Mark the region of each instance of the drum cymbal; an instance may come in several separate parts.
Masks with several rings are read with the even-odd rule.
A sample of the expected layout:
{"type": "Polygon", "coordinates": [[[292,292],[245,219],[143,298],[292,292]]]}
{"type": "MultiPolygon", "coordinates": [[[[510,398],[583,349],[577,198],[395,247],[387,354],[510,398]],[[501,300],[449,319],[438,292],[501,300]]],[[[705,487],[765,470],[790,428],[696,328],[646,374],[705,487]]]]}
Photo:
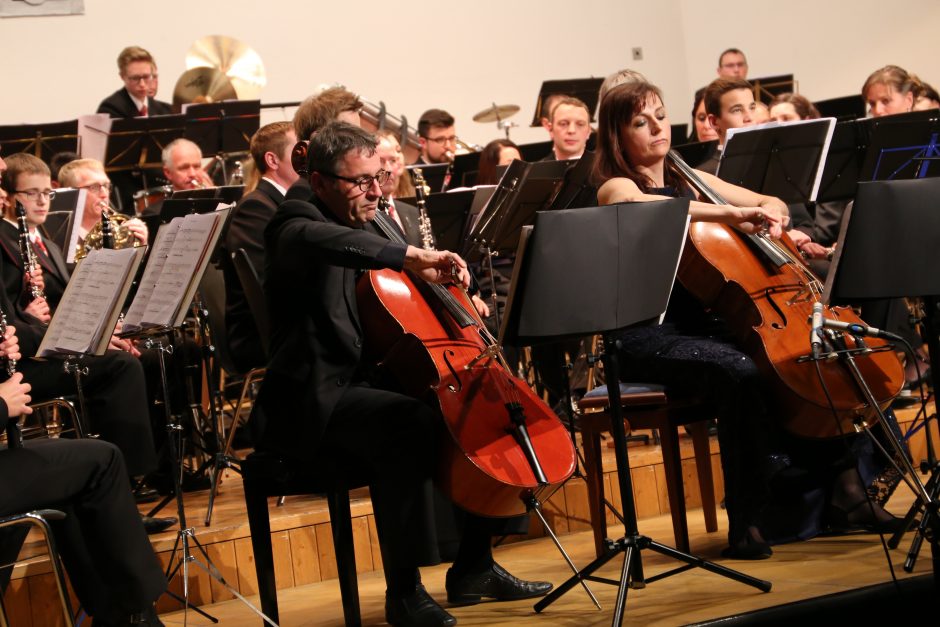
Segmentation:
{"type": "Polygon", "coordinates": [[[220,35],[211,35],[199,39],[193,43],[186,57],[186,67],[190,69],[200,67],[216,68],[228,77],[239,99],[251,100],[257,99],[266,83],[266,77],[263,63],[259,55],[252,49],[243,43],[231,37],[220,35]]]}
{"type": "Polygon", "coordinates": [[[179,78],[174,89],[173,104],[177,109],[181,104],[214,102],[223,100],[239,98],[230,80],[219,70],[209,67],[198,67],[186,71],[179,78]]]}
{"type": "Polygon", "coordinates": [[[494,103],[493,105],[473,116],[473,121],[483,123],[493,122],[509,118],[515,114],[520,110],[519,106],[510,104],[504,105],[497,105],[494,103]]]}

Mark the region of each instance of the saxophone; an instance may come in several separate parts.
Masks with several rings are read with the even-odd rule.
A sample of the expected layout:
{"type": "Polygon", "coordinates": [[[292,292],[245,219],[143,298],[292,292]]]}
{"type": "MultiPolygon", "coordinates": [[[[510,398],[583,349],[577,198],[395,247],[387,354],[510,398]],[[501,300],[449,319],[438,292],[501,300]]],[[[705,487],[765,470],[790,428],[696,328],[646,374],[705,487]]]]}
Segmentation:
{"type": "Polygon", "coordinates": [[[413,168],[411,171],[414,183],[416,196],[416,203],[419,214],[418,219],[418,223],[422,247],[428,250],[435,250],[435,241],[430,219],[426,210],[426,198],[429,190],[420,168],[413,168]]]}
{"type": "Polygon", "coordinates": [[[29,237],[29,232],[26,214],[24,207],[18,200],[15,205],[19,235],[18,242],[25,275],[28,275],[27,286],[30,297],[30,301],[39,298],[44,298],[45,296],[41,287],[32,283],[31,279],[35,276],[38,265],[38,261],[29,237]]]}

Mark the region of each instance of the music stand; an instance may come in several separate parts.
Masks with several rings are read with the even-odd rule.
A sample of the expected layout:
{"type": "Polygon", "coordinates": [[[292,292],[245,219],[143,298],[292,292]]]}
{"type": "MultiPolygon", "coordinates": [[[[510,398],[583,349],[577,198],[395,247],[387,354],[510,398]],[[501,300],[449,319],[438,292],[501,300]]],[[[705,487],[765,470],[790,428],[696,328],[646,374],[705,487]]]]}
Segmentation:
{"type": "MultiPolygon", "coordinates": [[[[940,345],[937,317],[940,304],[940,249],[936,244],[940,235],[940,213],[936,204],[940,195],[940,178],[911,180],[864,182],[859,184],[856,203],[847,211],[823,294],[824,301],[839,303],[868,298],[922,297],[927,314],[924,324],[934,390],[940,389],[940,345]]],[[[938,544],[938,497],[940,493],[940,475],[927,417],[925,429],[930,477],[925,487],[919,480],[902,450],[900,456],[916,485],[910,485],[919,498],[906,516],[904,528],[891,538],[889,546],[896,547],[904,530],[908,528],[919,511],[925,510],[904,566],[905,571],[912,572],[924,535],[930,536],[935,580],[940,581],[940,548],[938,544]]],[[[935,419],[940,408],[934,394],[935,419]]]]}
{"type": "Polygon", "coordinates": [[[866,113],[864,100],[857,95],[820,100],[813,103],[816,108],[822,117],[834,117],[840,121],[850,121],[864,117],[866,113]]]}
{"type": "Polygon", "coordinates": [[[768,592],[772,584],[666,546],[639,534],[620,397],[617,331],[658,318],[666,309],[687,230],[689,199],[671,199],[661,201],[538,213],[530,241],[517,258],[505,320],[500,334],[502,343],[530,344],[601,333],[605,339],[603,360],[607,380],[618,481],[624,517],[624,538],[607,542],[607,551],[536,604],[534,609],[539,613],[577,584],[587,580],[619,586],[612,625],[621,625],[628,586],[637,588],[696,566],[768,592]],[[643,574],[641,553],[645,548],[685,563],[681,567],[647,578],[643,574]],[[624,559],[620,580],[597,577],[592,574],[623,551],[624,559]],[[584,282],[587,273],[595,278],[584,282]]]}
{"type": "Polygon", "coordinates": [[[782,124],[774,122],[759,126],[729,129],[717,174],[723,180],[764,195],[777,197],[787,203],[802,203],[815,200],[820,183],[825,159],[836,122],[834,118],[823,118],[782,124]]]}
{"type": "Polygon", "coordinates": [[[474,151],[463,154],[457,154],[454,159],[451,178],[447,189],[453,189],[459,187],[471,187],[476,184],[477,177],[481,152],[474,151]]]}
{"type": "Polygon", "coordinates": [[[452,167],[450,163],[432,164],[419,164],[408,165],[406,169],[413,182],[415,180],[411,170],[418,169],[422,170],[422,175],[432,194],[443,191],[444,183],[448,170],[452,167]]]}
{"type": "Polygon", "coordinates": [[[870,130],[869,148],[860,169],[860,181],[893,180],[940,176],[940,167],[930,167],[931,163],[940,160],[940,144],[937,139],[940,132],[940,110],[930,110],[882,117],[869,120],[870,130]]]}
{"type": "Polygon", "coordinates": [[[117,118],[110,120],[109,130],[97,129],[92,125],[87,128],[107,133],[107,143],[102,160],[107,173],[139,170],[162,167],[162,152],[166,145],[183,136],[184,128],[184,118],[181,114],[151,117],[117,118]]]}
{"type": "Polygon", "coordinates": [[[549,210],[597,206],[597,189],[591,181],[595,159],[595,152],[585,152],[583,156],[565,171],[562,184],[548,206],[549,210]]]}
{"type": "Polygon", "coordinates": [[[12,154],[21,152],[31,154],[47,163],[59,152],[71,152],[78,153],[79,142],[78,119],[65,122],[0,126],[0,156],[8,156],[12,154]]]}
{"type": "Polygon", "coordinates": [[[718,144],[717,140],[703,142],[695,142],[674,146],[673,149],[677,151],[686,163],[695,167],[710,158],[717,150],[718,144]]]}
{"type": "Polygon", "coordinates": [[[604,78],[588,78],[553,80],[544,81],[540,88],[531,125],[533,127],[541,126],[541,118],[548,116],[549,112],[543,110],[543,104],[549,96],[559,94],[578,98],[586,104],[590,113],[590,120],[594,123],[599,97],[599,91],[604,78]]]}
{"type": "Polygon", "coordinates": [[[772,101],[775,96],[788,92],[797,93],[796,84],[793,74],[784,74],[758,78],[748,79],[753,88],[755,100],[768,104],[772,101]]]}
{"type": "Polygon", "coordinates": [[[183,111],[184,121],[184,136],[198,145],[204,156],[248,151],[251,138],[260,126],[260,100],[230,100],[221,102],[192,104],[186,105],[183,111]]]}
{"type": "Polygon", "coordinates": [[[458,250],[462,243],[469,224],[475,198],[477,194],[477,190],[461,190],[456,192],[438,193],[429,195],[426,202],[426,210],[431,221],[434,237],[438,248],[442,250],[458,250]]]}
{"type": "Polygon", "coordinates": [[[537,162],[541,160],[551,153],[553,149],[553,140],[523,144],[518,146],[522,160],[528,162],[537,162]]]}

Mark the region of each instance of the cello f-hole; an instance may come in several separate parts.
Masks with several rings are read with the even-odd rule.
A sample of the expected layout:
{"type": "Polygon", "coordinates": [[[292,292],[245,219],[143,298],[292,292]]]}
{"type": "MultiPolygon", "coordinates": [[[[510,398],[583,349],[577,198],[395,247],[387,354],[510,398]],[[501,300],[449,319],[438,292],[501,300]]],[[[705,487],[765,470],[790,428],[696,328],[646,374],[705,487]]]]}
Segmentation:
{"type": "Polygon", "coordinates": [[[447,367],[457,384],[456,388],[451,382],[447,386],[448,390],[456,393],[462,391],[463,385],[457,372],[451,363],[448,357],[456,354],[451,350],[446,350],[442,352],[442,357],[447,367]]]}

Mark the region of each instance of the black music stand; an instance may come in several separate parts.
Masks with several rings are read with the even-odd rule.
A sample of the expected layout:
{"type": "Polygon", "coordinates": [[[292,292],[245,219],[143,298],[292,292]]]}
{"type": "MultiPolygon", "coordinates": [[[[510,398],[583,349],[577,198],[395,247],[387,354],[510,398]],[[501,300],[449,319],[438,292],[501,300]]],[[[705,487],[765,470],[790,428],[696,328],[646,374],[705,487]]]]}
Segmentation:
{"type": "Polygon", "coordinates": [[[426,202],[426,210],[430,219],[435,240],[439,249],[444,250],[456,250],[460,249],[469,226],[477,196],[484,190],[462,190],[454,192],[438,193],[429,195],[426,202]]]}
{"type": "Polygon", "coordinates": [[[823,165],[836,122],[832,117],[781,124],[773,123],[765,125],[730,130],[722,154],[717,174],[721,179],[761,194],[777,197],[787,203],[802,203],[815,200],[822,174],[823,165]]]}
{"type": "Polygon", "coordinates": [[[528,162],[537,162],[544,158],[552,152],[553,144],[551,139],[546,141],[523,144],[518,146],[522,160],[528,162]]]}
{"type": "Polygon", "coordinates": [[[418,169],[422,170],[422,175],[431,193],[438,193],[443,191],[445,179],[451,166],[449,163],[433,164],[427,164],[418,163],[405,167],[414,182],[413,170],[418,169]]]}
{"type": "MultiPolygon", "coordinates": [[[[107,132],[107,145],[103,162],[107,173],[139,170],[162,167],[162,152],[166,145],[183,136],[184,130],[184,118],[181,114],[151,117],[119,118],[110,119],[110,128],[107,132]]],[[[91,130],[101,131],[89,126],[91,130]]]]}
{"type": "Polygon", "coordinates": [[[78,119],[65,122],[0,126],[0,157],[21,152],[31,154],[48,163],[57,152],[78,152],[79,146],[78,119]]]}
{"type": "MultiPolygon", "coordinates": [[[[922,297],[927,313],[924,323],[934,390],[934,421],[940,409],[935,393],[940,387],[940,325],[937,320],[940,303],[940,249],[936,245],[940,235],[940,211],[937,206],[940,195],[940,178],[910,180],[865,182],[859,184],[855,204],[847,211],[823,295],[824,300],[838,304],[869,298],[922,297]]],[[[923,538],[930,537],[935,581],[940,582],[940,551],[937,534],[940,530],[938,515],[938,498],[940,494],[940,468],[933,446],[928,417],[924,422],[928,459],[921,469],[932,474],[924,487],[903,452],[899,455],[911,477],[909,485],[919,498],[905,517],[905,528],[890,539],[889,546],[896,547],[902,534],[913,522],[918,512],[925,510],[903,569],[912,572],[923,538]]]]}
{"type": "Polygon", "coordinates": [[[819,112],[822,117],[834,117],[840,121],[851,121],[865,116],[866,112],[864,100],[857,95],[846,96],[816,101],[813,104],[819,112]]]}
{"type": "Polygon", "coordinates": [[[590,113],[591,121],[595,121],[595,112],[597,108],[599,97],[599,91],[604,79],[592,77],[588,78],[553,80],[544,81],[540,88],[531,125],[533,127],[541,126],[541,118],[548,116],[549,112],[543,109],[543,104],[549,96],[559,94],[578,98],[586,104],[590,113]]]}
{"type": "Polygon", "coordinates": [[[607,551],[536,604],[534,609],[539,613],[577,584],[587,580],[619,586],[612,625],[621,625],[628,587],[638,587],[693,568],[701,568],[768,592],[771,584],[669,547],[640,534],[638,529],[620,397],[618,352],[618,330],[657,319],[666,309],[687,229],[689,199],[671,199],[661,201],[538,213],[531,236],[518,253],[505,320],[500,335],[502,343],[530,344],[601,333],[605,339],[603,360],[607,381],[619,487],[624,516],[624,538],[607,541],[607,551]],[[643,573],[641,553],[645,548],[685,563],[681,566],[646,579],[643,573]],[[597,577],[593,573],[622,552],[624,557],[620,580],[597,577]]]}
{"type": "Polygon", "coordinates": [[[785,74],[749,79],[747,80],[752,85],[754,92],[755,100],[768,104],[772,101],[775,96],[785,93],[797,93],[796,84],[793,74],[785,74]]]}
{"type": "Polygon", "coordinates": [[[205,156],[241,152],[247,152],[251,138],[260,126],[260,100],[231,100],[222,102],[191,104],[183,110],[184,121],[184,136],[197,144],[205,156]]]}
{"type": "Polygon", "coordinates": [[[548,206],[548,210],[582,207],[592,207],[597,206],[597,187],[593,185],[591,178],[595,161],[595,153],[587,151],[577,161],[564,172],[562,184],[548,206]]]}
{"type": "Polygon", "coordinates": [[[447,189],[452,189],[460,187],[471,187],[476,184],[477,177],[481,152],[474,151],[463,154],[457,154],[454,159],[451,178],[447,189]]]}

